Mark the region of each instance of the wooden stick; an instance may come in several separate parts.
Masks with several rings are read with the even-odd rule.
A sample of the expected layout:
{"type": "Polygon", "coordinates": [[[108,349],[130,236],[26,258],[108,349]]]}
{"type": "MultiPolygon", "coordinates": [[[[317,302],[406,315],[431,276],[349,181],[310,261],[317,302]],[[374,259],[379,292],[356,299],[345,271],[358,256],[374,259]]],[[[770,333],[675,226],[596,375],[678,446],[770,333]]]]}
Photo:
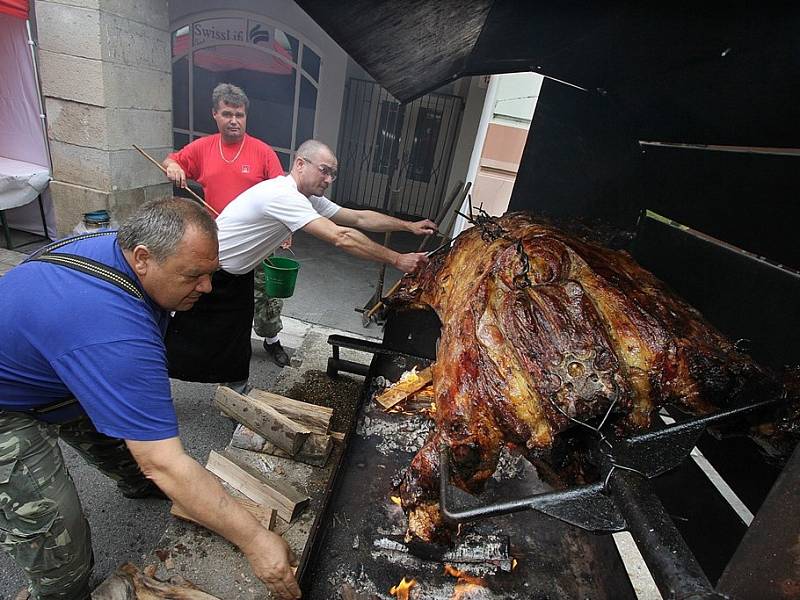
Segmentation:
{"type": "Polygon", "coordinates": [[[142,572],[134,565],[126,562],[94,590],[91,595],[92,600],[135,600],[139,599],[204,600],[221,600],[216,596],[206,593],[195,585],[179,576],[172,576],[169,581],[162,581],[155,577],[156,565],[148,565],[142,572]]]}
{"type": "MultiPolygon", "coordinates": [[[[155,165],[166,175],[167,173],[165,168],[140,147],[134,144],[133,143],[133,147],[147,159],[155,165]]],[[[219,213],[212,207],[203,199],[187,186],[188,187],[183,188],[215,215],[219,217],[219,213]]]]}
{"type": "Polygon", "coordinates": [[[244,396],[225,386],[220,386],[217,390],[214,400],[215,405],[228,415],[263,437],[291,455],[296,455],[312,431],[305,426],[300,424],[285,416],[268,404],[248,396],[244,396]]]}
{"type": "MultiPolygon", "coordinates": [[[[372,317],[383,305],[383,301],[379,301],[366,313],[365,318],[368,319],[372,317]]],[[[399,288],[402,281],[402,276],[386,294],[386,298],[390,296],[399,288]]]]}
{"type": "Polygon", "coordinates": [[[297,516],[308,503],[310,499],[291,486],[281,481],[270,479],[257,472],[252,468],[237,461],[231,457],[211,451],[206,468],[252,500],[259,504],[275,508],[282,519],[289,522],[297,516]]]}
{"type": "MultiPolygon", "coordinates": [[[[435,222],[438,229],[441,229],[445,219],[450,214],[458,211],[453,207],[459,206],[459,209],[472,185],[470,181],[463,185],[460,181],[454,195],[447,202],[443,204],[442,209],[436,218],[435,222]]],[[[423,239],[417,251],[421,252],[432,235],[428,233],[423,239]]],[[[444,239],[446,236],[440,232],[436,234],[444,239]]]]}

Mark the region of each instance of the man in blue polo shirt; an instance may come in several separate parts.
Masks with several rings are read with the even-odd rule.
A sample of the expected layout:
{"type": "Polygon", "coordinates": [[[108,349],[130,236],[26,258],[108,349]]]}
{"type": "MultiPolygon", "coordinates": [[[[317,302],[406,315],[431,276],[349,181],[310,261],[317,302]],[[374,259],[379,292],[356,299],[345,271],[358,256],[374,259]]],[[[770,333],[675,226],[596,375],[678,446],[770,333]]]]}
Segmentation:
{"type": "Polygon", "coordinates": [[[211,291],[210,276],[218,267],[216,225],[206,212],[191,201],[176,198],[147,203],[117,231],[58,242],[0,278],[0,544],[28,574],[32,599],[88,599],[88,585],[93,561],[89,529],[57,443],[58,436],[75,447],[86,459],[117,481],[122,493],[135,498],[162,492],[186,510],[191,517],[241,547],[256,575],[281,598],[298,598],[300,593],[290,567],[291,553],[283,539],[262,527],[223,490],[214,477],[182,450],[170,390],[163,337],[170,311],[188,310],[202,294],[211,291]]]}

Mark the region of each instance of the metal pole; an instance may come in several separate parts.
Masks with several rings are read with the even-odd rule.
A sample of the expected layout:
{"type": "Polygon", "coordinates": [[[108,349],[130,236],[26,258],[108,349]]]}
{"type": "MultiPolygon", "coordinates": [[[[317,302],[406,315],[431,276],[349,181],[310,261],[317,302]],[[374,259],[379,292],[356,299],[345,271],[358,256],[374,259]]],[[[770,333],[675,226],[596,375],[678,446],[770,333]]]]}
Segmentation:
{"type": "Polygon", "coordinates": [[[726,597],[715,592],[713,587],[648,482],[641,475],[621,469],[615,469],[609,480],[609,488],[628,525],[628,529],[648,566],[658,588],[664,598],[721,599],[726,597]]]}

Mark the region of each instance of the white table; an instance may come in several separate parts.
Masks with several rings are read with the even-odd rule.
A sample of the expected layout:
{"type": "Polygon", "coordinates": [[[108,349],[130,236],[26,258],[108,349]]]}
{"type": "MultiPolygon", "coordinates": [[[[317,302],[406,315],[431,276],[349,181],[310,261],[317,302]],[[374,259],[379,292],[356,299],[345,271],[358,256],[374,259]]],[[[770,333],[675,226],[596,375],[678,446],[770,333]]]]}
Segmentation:
{"type": "Polygon", "coordinates": [[[46,188],[51,178],[49,168],[31,163],[15,160],[0,156],[0,215],[8,249],[13,249],[9,230],[3,211],[7,209],[25,205],[38,198],[45,232],[48,231],[40,195],[46,188]]]}

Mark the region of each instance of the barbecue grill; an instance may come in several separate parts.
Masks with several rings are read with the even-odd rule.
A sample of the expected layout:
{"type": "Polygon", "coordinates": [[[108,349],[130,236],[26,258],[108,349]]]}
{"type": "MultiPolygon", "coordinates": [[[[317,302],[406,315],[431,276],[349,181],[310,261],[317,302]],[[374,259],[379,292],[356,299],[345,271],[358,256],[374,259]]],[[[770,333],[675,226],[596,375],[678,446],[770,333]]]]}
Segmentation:
{"type": "MultiPolygon", "coordinates": [[[[449,485],[446,450],[441,455],[441,494],[443,515],[451,522],[470,524],[468,539],[476,558],[466,567],[495,573],[488,598],[635,597],[611,537],[594,535],[630,530],[664,598],[723,598],[723,589],[745,599],[740,586],[753,584],[736,569],[751,568],[768,549],[786,558],[770,561],[770,576],[785,580],[791,571],[789,555],[768,540],[791,524],[776,515],[789,513],[796,494],[790,482],[797,479],[800,462],[797,456],[782,475],[783,489],[766,503],[773,516],[753,524],[742,543],[746,527],[695,463],[686,460],[698,441],[708,456],[731,457],[744,472],[760,472],[761,478],[732,477],[738,493],[757,509],[781,471],[766,461],[749,441],[741,439],[713,440],[704,433],[707,427],[771,408],[784,399],[763,400],[755,398],[741,406],[704,417],[685,419],[624,440],[593,430],[595,457],[602,471],[599,483],[553,492],[524,460],[506,457],[486,492],[478,500],[449,485]],[[509,557],[502,552],[487,559],[481,553],[482,546],[493,544],[498,531],[521,566],[519,573],[502,571],[497,565],[509,557]]],[[[342,464],[346,466],[304,567],[314,583],[308,589],[311,598],[337,597],[343,586],[383,593],[409,572],[424,581],[426,598],[450,598],[456,581],[442,570],[446,562],[458,563],[459,547],[445,555],[438,546],[408,547],[403,542],[405,515],[389,500],[392,479],[408,464],[429,430],[425,417],[386,414],[370,400],[378,377],[394,380],[411,367],[425,367],[435,355],[438,320],[433,313],[403,312],[388,314],[383,345],[335,335],[328,340],[335,350],[329,362],[330,375],[343,371],[363,373],[363,368],[338,357],[340,347],[372,352],[355,434],[351,438],[342,464]]],[[[720,469],[724,472],[733,466],[723,460],[720,469]]]]}
{"type": "MultiPolygon", "coordinates": [[[[298,0],[303,9],[402,103],[459,76],[531,70],[546,75],[509,208],[600,229],[616,230],[633,256],[760,362],[777,370],[800,363],[800,247],[794,242],[800,207],[792,198],[799,186],[800,106],[793,100],[800,59],[793,48],[798,8],[765,9],[734,2],[721,11],[710,5],[653,9],[648,6],[572,3],[557,6],[489,0],[449,0],[437,3],[353,1],[333,9],[320,0],[298,0]]],[[[799,534],[800,457],[796,452],[786,464],[771,463],[748,438],[716,438],[706,429],[772,408],[756,396],[735,409],[698,420],[663,412],[663,426],[626,440],[580,426],[602,475],[597,484],[563,491],[548,489],[529,466],[508,455],[480,499],[450,487],[443,467],[441,495],[446,516],[460,524],[469,543],[458,551],[465,564],[439,549],[407,547],[402,540],[403,516],[389,498],[392,480],[410,460],[426,419],[380,413],[368,402],[378,377],[394,380],[406,369],[434,360],[439,321],[430,312],[388,312],[382,345],[335,337],[329,370],[366,373],[363,397],[324,515],[302,563],[302,584],[308,598],[382,596],[405,575],[417,573],[426,598],[451,598],[456,580],[442,570],[445,561],[492,575],[487,598],[627,598],[635,596],[609,532],[630,530],[664,598],[800,598],[800,573],[794,552],[799,534]],[[347,364],[337,350],[349,346],[375,353],[369,367],[347,364]],[[508,572],[506,551],[519,562],[508,572]]]]}

